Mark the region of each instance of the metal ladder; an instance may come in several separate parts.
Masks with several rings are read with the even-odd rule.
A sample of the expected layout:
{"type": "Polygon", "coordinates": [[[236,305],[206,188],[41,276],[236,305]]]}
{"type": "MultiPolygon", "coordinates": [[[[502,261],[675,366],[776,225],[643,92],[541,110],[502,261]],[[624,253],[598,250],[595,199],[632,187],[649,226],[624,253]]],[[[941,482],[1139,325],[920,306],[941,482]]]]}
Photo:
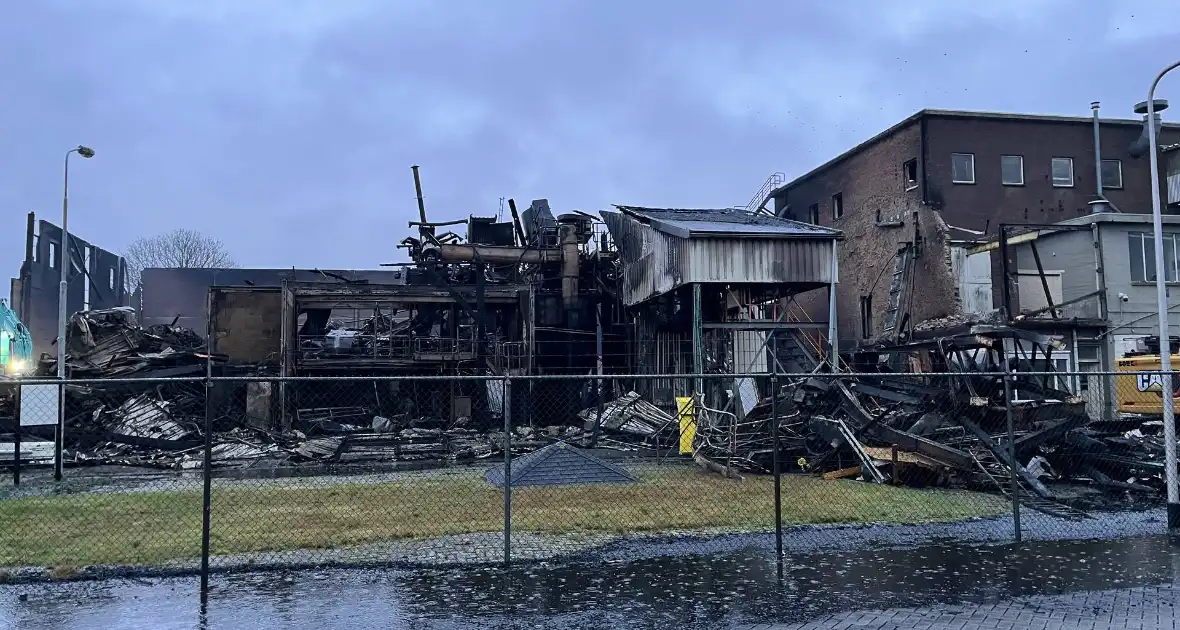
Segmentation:
{"type": "Polygon", "coordinates": [[[902,304],[902,299],[906,289],[912,255],[912,244],[907,242],[898,251],[895,257],[895,266],[889,290],[887,306],[882,333],[895,337],[902,304]]]}
{"type": "MultiPolygon", "coordinates": [[[[1027,487],[1025,483],[1018,476],[1017,483],[1019,494],[1019,504],[1027,508],[1051,516],[1073,521],[1080,521],[1093,518],[1087,513],[1059,502],[1043,498],[1027,487]]],[[[992,467],[1007,468],[994,455],[989,449],[972,449],[970,453],[978,468],[1000,491],[1006,498],[1011,499],[1011,479],[998,479],[991,471],[992,467]]]]}

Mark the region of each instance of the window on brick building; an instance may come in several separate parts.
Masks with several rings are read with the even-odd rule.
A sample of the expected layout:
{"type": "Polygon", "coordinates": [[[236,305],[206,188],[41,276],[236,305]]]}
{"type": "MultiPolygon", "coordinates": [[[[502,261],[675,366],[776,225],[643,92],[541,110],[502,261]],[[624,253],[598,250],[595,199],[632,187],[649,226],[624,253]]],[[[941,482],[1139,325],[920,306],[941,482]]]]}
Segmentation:
{"type": "Polygon", "coordinates": [[[818,225],[820,222],[820,215],[819,204],[817,203],[809,206],[808,213],[808,223],[815,225],[818,225]]]}
{"type": "Polygon", "coordinates": [[[1074,181],[1073,162],[1072,158],[1062,157],[1056,157],[1051,159],[1051,171],[1052,185],[1056,187],[1070,187],[1074,186],[1074,181]]]}
{"type": "Polygon", "coordinates": [[[1001,176],[1002,184],[1008,186],[1021,186],[1025,184],[1023,168],[1023,157],[1018,155],[1006,155],[1001,157],[1001,176]]]}
{"type": "Polygon", "coordinates": [[[969,153],[952,153],[952,182],[958,184],[975,184],[974,155],[969,153]]]}
{"type": "Polygon", "coordinates": [[[873,334],[872,309],[872,295],[862,295],[860,298],[861,334],[862,338],[866,339],[871,338],[873,334]]]}
{"type": "Polygon", "coordinates": [[[914,189],[918,186],[918,176],[917,159],[909,159],[903,165],[903,177],[905,189],[906,191],[914,189]]]}
{"type": "Polygon", "coordinates": [[[1123,179],[1121,165],[1121,161],[1116,158],[1111,160],[1102,160],[1101,167],[1101,173],[1103,188],[1118,189],[1123,188],[1123,179]]]}
{"type": "Polygon", "coordinates": [[[833,220],[837,220],[843,217],[844,210],[842,197],[842,193],[838,192],[832,196],[832,214],[833,220]]]}

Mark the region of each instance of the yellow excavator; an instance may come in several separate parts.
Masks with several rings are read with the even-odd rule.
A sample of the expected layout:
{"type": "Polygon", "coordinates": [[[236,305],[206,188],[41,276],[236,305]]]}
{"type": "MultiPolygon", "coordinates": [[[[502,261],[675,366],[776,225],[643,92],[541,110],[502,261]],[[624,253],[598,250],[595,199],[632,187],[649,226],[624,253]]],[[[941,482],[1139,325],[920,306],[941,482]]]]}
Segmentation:
{"type": "MultiPolygon", "coordinates": [[[[1160,341],[1158,336],[1145,338],[1145,351],[1131,352],[1117,360],[1115,384],[1119,413],[1154,416],[1162,415],[1163,386],[1161,373],[1160,341]]],[[[1172,338],[1173,396],[1174,401],[1180,400],[1180,375],[1174,371],[1180,367],[1180,355],[1175,352],[1180,344],[1180,339],[1172,338]]],[[[1180,410],[1180,401],[1174,405],[1180,410]]]]}

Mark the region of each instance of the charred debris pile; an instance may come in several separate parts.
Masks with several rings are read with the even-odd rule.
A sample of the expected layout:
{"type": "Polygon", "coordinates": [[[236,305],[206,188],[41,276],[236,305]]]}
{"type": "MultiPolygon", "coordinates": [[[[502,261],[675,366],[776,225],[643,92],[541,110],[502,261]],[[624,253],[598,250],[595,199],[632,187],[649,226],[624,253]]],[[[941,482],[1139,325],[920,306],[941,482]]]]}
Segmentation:
{"type": "Polygon", "coordinates": [[[998,325],[962,325],[958,329],[933,332],[925,339],[858,354],[846,373],[821,375],[787,382],[749,413],[744,422],[714,414],[712,421],[703,421],[698,436],[698,451],[729,470],[769,471],[772,453],[770,408],[777,408],[783,468],[817,474],[826,479],[855,478],[872,483],[954,487],[1011,495],[1014,476],[1021,502],[1032,509],[1067,518],[1085,518],[1075,507],[1108,505],[1117,494],[1119,502],[1158,499],[1164,486],[1162,423],[1155,419],[1132,416],[1103,421],[1098,410],[1087,411],[1085,400],[1071,392],[1065,376],[1051,373],[1049,353],[1061,343],[1054,338],[998,325]],[[1014,449],[1009,444],[1009,408],[1004,401],[1011,400],[1014,449]],[[999,375],[1007,367],[1015,375],[1006,389],[999,375]]]}

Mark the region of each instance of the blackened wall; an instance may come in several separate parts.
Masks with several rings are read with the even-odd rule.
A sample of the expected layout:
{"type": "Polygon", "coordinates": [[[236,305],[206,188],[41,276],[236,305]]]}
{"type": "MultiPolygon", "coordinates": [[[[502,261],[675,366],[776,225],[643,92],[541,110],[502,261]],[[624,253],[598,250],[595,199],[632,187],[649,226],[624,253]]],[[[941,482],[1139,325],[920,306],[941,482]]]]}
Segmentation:
{"type": "MultiPolygon", "coordinates": [[[[57,226],[43,220],[36,223],[36,231],[26,237],[33,240],[33,259],[22,264],[21,277],[27,282],[25,300],[13,296],[12,303],[20,305],[19,316],[28,328],[33,339],[34,352],[53,353],[52,344],[57,335],[59,298],[59,286],[64,260],[61,252],[62,230],[57,226]]],[[[112,308],[129,304],[125,285],[126,265],[121,257],[70,234],[72,267],[68,276],[67,297],[67,312],[71,314],[78,311],[112,308]]]]}
{"type": "MultiPolygon", "coordinates": [[[[917,183],[907,187],[903,166],[909,160],[916,160],[918,182],[921,178],[921,125],[914,120],[903,123],[886,136],[844,159],[793,183],[776,198],[776,210],[789,206],[788,214],[797,220],[809,221],[809,205],[818,204],[820,224],[842,230],[846,238],[839,246],[839,284],[837,290],[837,321],[842,347],[861,340],[864,321],[860,306],[861,296],[871,296],[870,330],[879,333],[887,306],[894,259],[900,244],[915,239],[915,219],[919,232],[928,239],[936,236],[938,223],[931,210],[921,204],[921,188],[917,183]],[[832,196],[838,193],[842,196],[843,216],[834,219],[832,196]]],[[[939,252],[929,251],[917,264],[924,271],[922,297],[915,300],[916,317],[920,319],[942,315],[952,301],[953,289],[949,274],[944,273],[939,252]]],[[[796,301],[813,321],[828,321],[827,292],[821,290],[799,295],[796,301]]]]}
{"type": "Polygon", "coordinates": [[[251,269],[149,268],[143,270],[137,303],[141,325],[167,324],[177,320],[177,325],[190,328],[202,336],[207,335],[209,288],[215,286],[237,286],[280,287],[284,280],[307,282],[334,282],[339,281],[326,274],[333,274],[353,280],[364,280],[376,284],[404,284],[404,270],[328,270],[322,273],[315,270],[273,269],[251,269]]]}
{"type": "Polygon", "coordinates": [[[907,190],[903,170],[904,162],[912,159],[917,161],[919,181],[922,176],[921,161],[921,126],[916,119],[896,128],[888,135],[839,161],[794,182],[776,196],[775,209],[781,214],[797,220],[808,222],[810,205],[818,204],[820,224],[842,230],[852,215],[864,212],[868,207],[875,217],[876,210],[889,205],[888,201],[897,199],[919,201],[923,198],[920,186],[914,186],[907,190]],[[833,213],[833,195],[842,195],[843,218],[835,219],[833,213]]]}

